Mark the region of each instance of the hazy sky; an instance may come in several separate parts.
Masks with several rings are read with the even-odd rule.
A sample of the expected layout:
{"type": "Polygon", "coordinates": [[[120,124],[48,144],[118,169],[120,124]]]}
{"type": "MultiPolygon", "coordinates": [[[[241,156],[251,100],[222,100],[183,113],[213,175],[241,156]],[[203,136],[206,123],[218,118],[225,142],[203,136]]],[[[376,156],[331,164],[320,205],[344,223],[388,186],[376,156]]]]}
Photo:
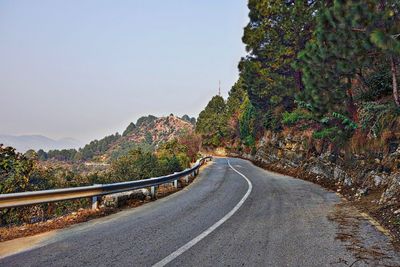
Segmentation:
{"type": "Polygon", "coordinates": [[[197,116],[218,89],[218,79],[222,84],[222,91],[225,97],[238,76],[237,65],[240,57],[244,55],[244,45],[240,42],[248,12],[245,0],[63,0],[0,0],[0,134],[42,134],[54,138],[73,137],[85,142],[117,131],[121,132],[132,121],[143,115],[152,114],[157,116],[171,114],[197,116]]]}

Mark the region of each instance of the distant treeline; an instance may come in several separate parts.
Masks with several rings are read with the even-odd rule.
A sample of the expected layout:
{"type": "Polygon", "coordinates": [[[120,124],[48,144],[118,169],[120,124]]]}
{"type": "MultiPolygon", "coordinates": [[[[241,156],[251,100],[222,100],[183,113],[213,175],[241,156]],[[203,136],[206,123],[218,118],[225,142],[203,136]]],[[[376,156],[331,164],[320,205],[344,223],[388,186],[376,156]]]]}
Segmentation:
{"type": "Polygon", "coordinates": [[[37,152],[39,159],[44,161],[50,159],[62,161],[73,161],[90,160],[97,156],[103,155],[106,151],[110,149],[111,145],[121,137],[120,133],[115,133],[117,134],[110,135],[98,140],[91,141],[91,142],[78,150],[74,149],[51,150],[47,152],[42,150],[38,150],[37,152]]]}

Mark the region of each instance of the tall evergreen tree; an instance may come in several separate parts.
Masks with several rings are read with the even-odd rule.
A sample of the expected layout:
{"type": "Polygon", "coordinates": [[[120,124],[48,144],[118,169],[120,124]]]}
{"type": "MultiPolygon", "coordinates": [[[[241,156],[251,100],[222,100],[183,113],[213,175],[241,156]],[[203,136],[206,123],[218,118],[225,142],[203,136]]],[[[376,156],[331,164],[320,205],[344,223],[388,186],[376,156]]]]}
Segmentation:
{"type": "Polygon", "coordinates": [[[301,79],[302,75],[301,70],[297,70],[292,67],[292,63],[296,61],[297,53],[303,49],[307,41],[311,36],[314,25],[315,15],[319,8],[321,1],[302,1],[298,0],[286,1],[258,0],[249,0],[248,4],[250,21],[246,27],[244,32],[243,41],[246,45],[246,49],[249,53],[247,57],[243,59],[239,65],[241,71],[241,75],[246,85],[249,97],[252,103],[257,109],[266,111],[272,107],[280,104],[289,109],[293,104],[293,96],[296,91],[302,91],[304,87],[301,79]]]}
{"type": "Polygon", "coordinates": [[[199,115],[196,126],[196,132],[202,136],[203,141],[203,145],[216,147],[222,145],[227,133],[226,107],[226,103],[222,97],[217,95],[212,98],[206,107],[199,115]]]}
{"type": "Polygon", "coordinates": [[[391,57],[395,54],[396,41],[386,32],[392,32],[396,23],[398,27],[398,10],[398,3],[393,1],[391,5],[387,4],[391,1],[365,0],[336,0],[332,6],[325,9],[318,16],[316,30],[312,39],[307,45],[306,49],[299,54],[300,62],[297,66],[303,71],[306,88],[301,98],[311,104],[317,114],[322,115],[333,112],[346,113],[357,121],[356,108],[353,99],[353,84],[358,80],[363,81],[363,72],[367,72],[371,69],[372,63],[378,60],[385,61],[382,57],[386,52],[391,57]],[[388,19],[389,16],[397,16],[397,24],[395,18],[388,19]]]}
{"type": "Polygon", "coordinates": [[[371,41],[380,49],[384,56],[390,63],[390,67],[392,79],[392,88],[394,101],[398,107],[400,105],[400,101],[398,85],[398,68],[400,53],[400,2],[397,0],[389,0],[385,1],[381,0],[378,5],[378,12],[374,13],[377,28],[370,29],[371,33],[370,34],[371,41]]]}

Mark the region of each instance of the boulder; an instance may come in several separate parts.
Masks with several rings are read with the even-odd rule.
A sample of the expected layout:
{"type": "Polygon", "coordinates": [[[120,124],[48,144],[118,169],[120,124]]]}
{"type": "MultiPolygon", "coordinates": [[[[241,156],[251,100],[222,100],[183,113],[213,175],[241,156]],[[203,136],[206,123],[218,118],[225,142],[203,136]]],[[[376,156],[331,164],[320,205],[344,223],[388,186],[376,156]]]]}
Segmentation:
{"type": "Polygon", "coordinates": [[[372,176],[375,187],[377,187],[381,185],[382,181],[382,177],[378,175],[374,175],[372,176]]]}
{"type": "Polygon", "coordinates": [[[335,166],[333,172],[333,176],[335,180],[340,181],[344,181],[347,175],[342,169],[337,166],[335,166]]]}
{"type": "Polygon", "coordinates": [[[314,163],[313,163],[308,166],[309,170],[308,171],[313,174],[321,176],[325,178],[332,179],[333,175],[333,171],[331,167],[319,161],[318,161],[314,163]]]}
{"type": "Polygon", "coordinates": [[[148,189],[136,189],[138,190],[134,190],[118,193],[103,196],[103,202],[104,206],[109,207],[117,207],[122,205],[126,203],[128,200],[135,199],[143,200],[150,196],[150,193],[148,189]]]}
{"type": "Polygon", "coordinates": [[[396,197],[399,197],[400,195],[400,173],[396,173],[391,175],[388,177],[388,186],[386,190],[383,193],[380,200],[380,204],[383,204],[396,201],[396,197]]]}
{"type": "Polygon", "coordinates": [[[367,188],[363,188],[361,189],[357,189],[356,197],[363,196],[367,195],[369,191],[369,189],[367,188]]]}

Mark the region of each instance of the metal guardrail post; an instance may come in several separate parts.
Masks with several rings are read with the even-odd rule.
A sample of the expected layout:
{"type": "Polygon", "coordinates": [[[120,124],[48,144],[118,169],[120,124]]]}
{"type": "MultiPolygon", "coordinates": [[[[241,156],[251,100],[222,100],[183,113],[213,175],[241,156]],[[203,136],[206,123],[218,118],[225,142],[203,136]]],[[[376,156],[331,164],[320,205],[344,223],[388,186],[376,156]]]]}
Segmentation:
{"type": "MultiPolygon", "coordinates": [[[[92,196],[92,210],[96,210],[99,209],[100,196],[92,196]]],[[[95,186],[99,185],[101,184],[92,184],[95,186]]]]}
{"type": "MultiPolygon", "coordinates": [[[[177,188],[177,180],[173,180],[172,182],[172,186],[175,188],[177,188]]],[[[177,174],[179,172],[174,172],[174,174],[177,174]]]]}
{"type": "Polygon", "coordinates": [[[92,199],[92,210],[97,210],[99,207],[99,197],[97,196],[93,196],[92,199]]]}
{"type": "Polygon", "coordinates": [[[156,199],[157,190],[156,186],[151,186],[150,193],[151,197],[153,200],[156,199]]]}

